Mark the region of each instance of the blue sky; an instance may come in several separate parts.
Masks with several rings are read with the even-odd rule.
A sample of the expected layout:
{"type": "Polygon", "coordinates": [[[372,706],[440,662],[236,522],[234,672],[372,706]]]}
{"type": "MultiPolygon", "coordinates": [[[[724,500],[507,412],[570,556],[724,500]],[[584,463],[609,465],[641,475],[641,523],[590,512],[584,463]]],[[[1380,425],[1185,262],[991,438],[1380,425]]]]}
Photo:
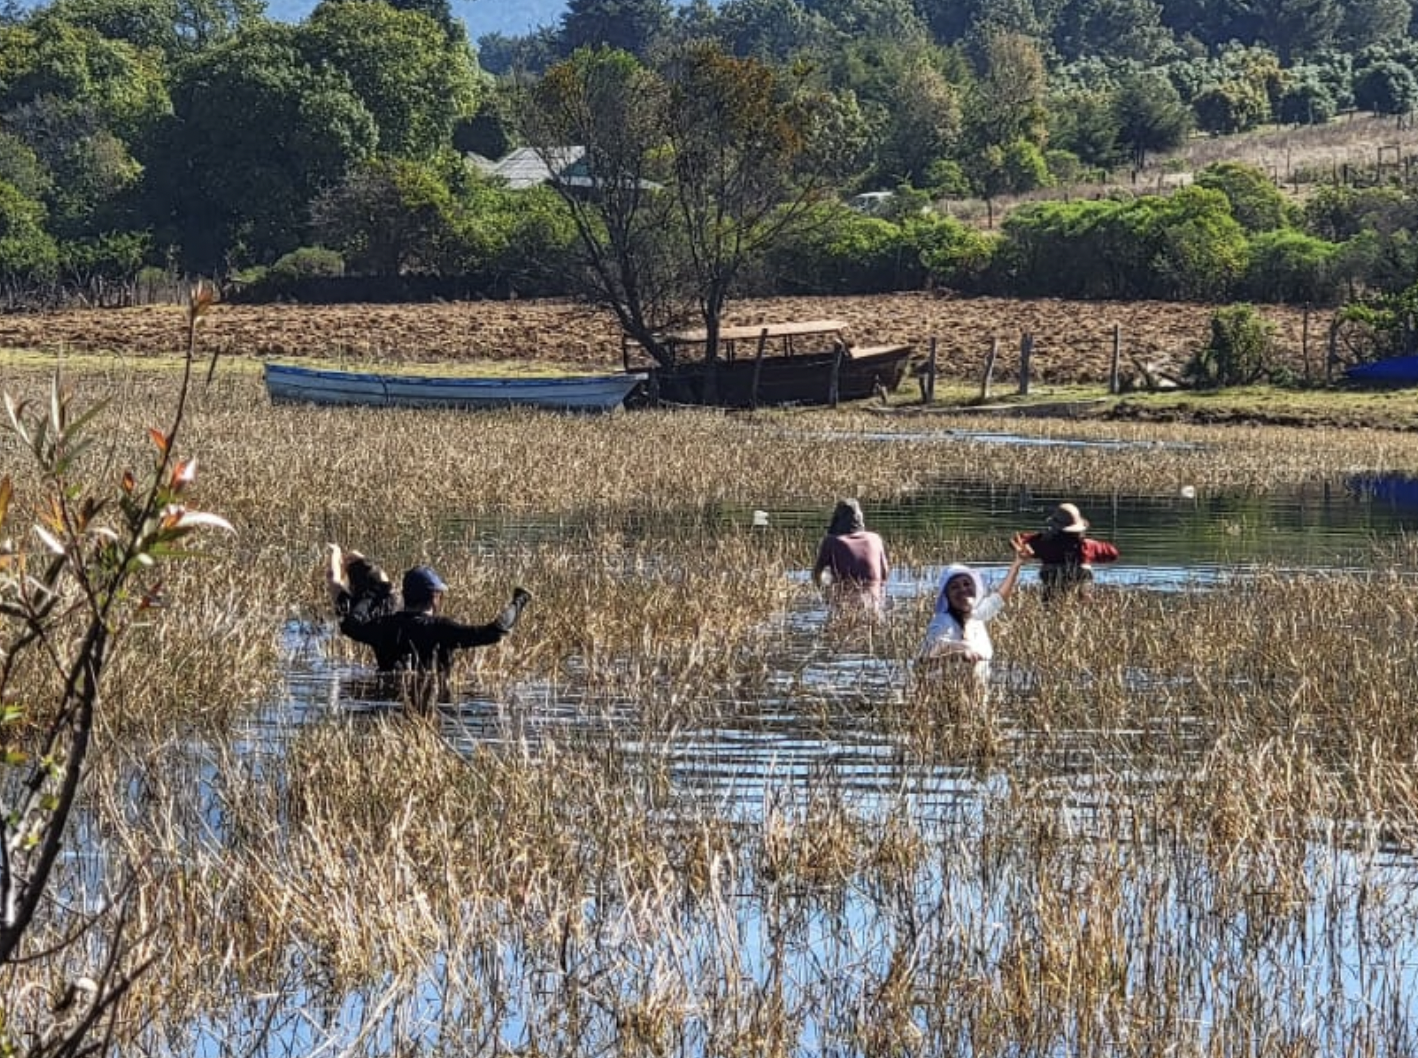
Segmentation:
{"type": "MultiPolygon", "coordinates": [[[[565,9],[564,0],[450,0],[454,17],[464,21],[471,41],[487,33],[498,32],[508,36],[523,35],[542,25],[556,25],[565,9]]],[[[316,0],[267,0],[267,14],[270,18],[287,22],[298,22],[304,19],[315,5],[316,0]]]]}

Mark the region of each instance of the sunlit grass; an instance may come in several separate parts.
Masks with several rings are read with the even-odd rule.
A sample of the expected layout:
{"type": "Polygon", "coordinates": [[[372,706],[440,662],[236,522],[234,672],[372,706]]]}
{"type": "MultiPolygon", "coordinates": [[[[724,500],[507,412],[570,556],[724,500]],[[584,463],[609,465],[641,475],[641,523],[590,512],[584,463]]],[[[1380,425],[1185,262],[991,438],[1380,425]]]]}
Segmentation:
{"type": "MultiPolygon", "coordinates": [[[[1298,574],[1267,570],[1216,591],[1097,591],[1085,610],[1054,611],[1021,591],[995,630],[1001,685],[977,708],[935,693],[827,690],[784,671],[782,615],[813,590],[785,574],[808,566],[815,538],[751,526],[754,507],[821,506],[824,521],[837,494],[902,498],[944,479],[1173,497],[1179,485],[1256,492],[1356,469],[1418,473],[1418,437],[1392,431],[1247,428],[1050,420],[985,425],[975,416],[885,417],[871,411],[649,412],[597,419],[505,410],[483,414],[271,407],[255,375],[219,368],[195,396],[185,447],[199,458],[198,499],[239,529],[202,558],[174,565],[169,602],[114,663],[89,789],[94,823],[80,845],[108,869],[69,881],[92,899],[130,870],[141,894],[132,928],[168,953],[133,997],[123,1045],[137,1053],[191,1053],[203,1018],[222,1030],[207,1054],[315,1052],[328,1040],[352,1053],[796,1054],[831,1043],[849,1054],[1212,1054],[1247,1039],[1254,1054],[1330,1053],[1336,1039],[1369,1053],[1400,1053],[1412,1029],[1405,1011],[1327,999],[1331,960],[1363,957],[1366,997],[1402,991],[1382,952],[1412,930],[1414,909],[1382,883],[1374,852],[1418,843],[1418,728],[1411,724],[1418,595],[1399,573],[1418,561],[1410,540],[1374,549],[1374,572],[1298,574]],[[364,549],[394,571],[427,560],[451,583],[450,611],[485,621],[517,583],[536,596],[513,637],[460,663],[501,737],[458,749],[454,720],[390,710],[284,718],[282,632],[329,622],[320,559],[326,540],[364,549]],[[872,731],[901,775],[900,788],[863,804],[836,772],[769,772],[753,754],[715,767],[765,790],[753,811],[686,782],[687,750],[726,730],[744,745],[783,733],[830,745],[839,730],[872,731]],[[970,439],[981,428],[1133,443],[1114,447],[1017,449],[970,439]],[[911,782],[945,775],[960,786],[959,800],[924,811],[911,782]],[[247,727],[259,711],[287,733],[282,753],[253,752],[247,727]]],[[[171,379],[113,365],[74,377],[75,386],[112,398],[93,472],[111,475],[146,455],[140,429],[171,397],[171,379]]],[[[932,602],[906,599],[878,628],[845,628],[841,641],[892,664],[912,656],[932,602]]],[[[7,1017],[38,1019],[44,989],[76,968],[42,962],[0,974],[7,1017]]],[[[991,542],[940,535],[892,546],[899,566],[939,564],[944,554],[987,554],[991,542]]],[[[315,647],[336,667],[363,657],[338,638],[315,647]]],[[[55,907],[52,928],[70,926],[77,911],[55,907]]],[[[6,385],[42,391],[43,372],[6,385]]]]}

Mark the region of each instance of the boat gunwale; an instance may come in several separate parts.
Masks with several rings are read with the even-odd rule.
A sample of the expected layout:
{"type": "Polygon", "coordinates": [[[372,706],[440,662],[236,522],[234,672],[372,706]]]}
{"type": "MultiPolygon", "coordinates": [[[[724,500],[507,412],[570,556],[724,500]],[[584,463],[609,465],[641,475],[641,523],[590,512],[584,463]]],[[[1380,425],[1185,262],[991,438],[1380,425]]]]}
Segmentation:
{"type": "Polygon", "coordinates": [[[327,379],[333,381],[356,381],[384,385],[447,386],[459,389],[501,389],[519,386],[555,387],[584,386],[594,383],[620,384],[645,382],[648,378],[647,372],[615,372],[560,376],[464,376],[430,375],[356,371],[347,369],[310,367],[280,363],[268,363],[263,366],[268,376],[273,369],[280,375],[293,378],[327,379]]]}
{"type": "MultiPolygon", "coordinates": [[[[733,325],[720,328],[717,339],[725,342],[748,341],[764,338],[798,337],[818,334],[839,336],[849,327],[845,321],[827,318],[814,320],[743,325],[733,325]]],[[[688,330],[668,332],[659,336],[661,341],[669,345],[682,345],[705,344],[708,340],[706,328],[694,328],[688,330]]]]}

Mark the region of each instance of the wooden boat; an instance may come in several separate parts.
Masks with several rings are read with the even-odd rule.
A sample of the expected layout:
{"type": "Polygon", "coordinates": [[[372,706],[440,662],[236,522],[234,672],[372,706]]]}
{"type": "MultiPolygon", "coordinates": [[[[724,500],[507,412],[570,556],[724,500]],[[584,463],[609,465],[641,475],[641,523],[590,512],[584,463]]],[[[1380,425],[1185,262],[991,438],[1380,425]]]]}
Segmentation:
{"type": "Polygon", "coordinates": [[[607,412],[618,408],[633,389],[647,378],[644,373],[535,377],[457,377],[378,373],[310,368],[269,362],[264,368],[265,383],[272,402],[429,408],[435,407],[482,408],[521,406],[584,412],[607,412]]]}
{"type": "MultiPolygon", "coordinates": [[[[646,391],[650,399],[663,402],[738,407],[793,404],[824,404],[863,399],[898,388],[914,351],[909,344],[853,346],[845,340],[846,322],[825,319],[808,321],[725,327],[719,333],[719,358],[713,365],[705,361],[706,332],[702,329],[664,334],[660,340],[675,353],[675,366],[650,368],[646,391]]],[[[628,371],[633,343],[626,341],[625,358],[628,371]]]]}
{"type": "Polygon", "coordinates": [[[1390,358],[1354,365],[1346,369],[1345,374],[1349,380],[1367,385],[1400,387],[1418,385],[1418,355],[1409,355],[1390,358]]]}

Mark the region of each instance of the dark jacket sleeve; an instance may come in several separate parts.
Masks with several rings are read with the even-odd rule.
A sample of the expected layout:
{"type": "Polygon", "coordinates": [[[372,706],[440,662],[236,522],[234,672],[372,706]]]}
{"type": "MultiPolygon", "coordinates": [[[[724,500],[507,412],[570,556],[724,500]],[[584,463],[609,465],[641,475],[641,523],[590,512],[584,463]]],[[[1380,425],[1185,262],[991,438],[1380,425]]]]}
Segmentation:
{"type": "Polygon", "coordinates": [[[447,649],[459,649],[496,644],[507,635],[507,631],[495,622],[475,625],[465,624],[451,619],[437,618],[432,625],[439,645],[447,649]]]}

